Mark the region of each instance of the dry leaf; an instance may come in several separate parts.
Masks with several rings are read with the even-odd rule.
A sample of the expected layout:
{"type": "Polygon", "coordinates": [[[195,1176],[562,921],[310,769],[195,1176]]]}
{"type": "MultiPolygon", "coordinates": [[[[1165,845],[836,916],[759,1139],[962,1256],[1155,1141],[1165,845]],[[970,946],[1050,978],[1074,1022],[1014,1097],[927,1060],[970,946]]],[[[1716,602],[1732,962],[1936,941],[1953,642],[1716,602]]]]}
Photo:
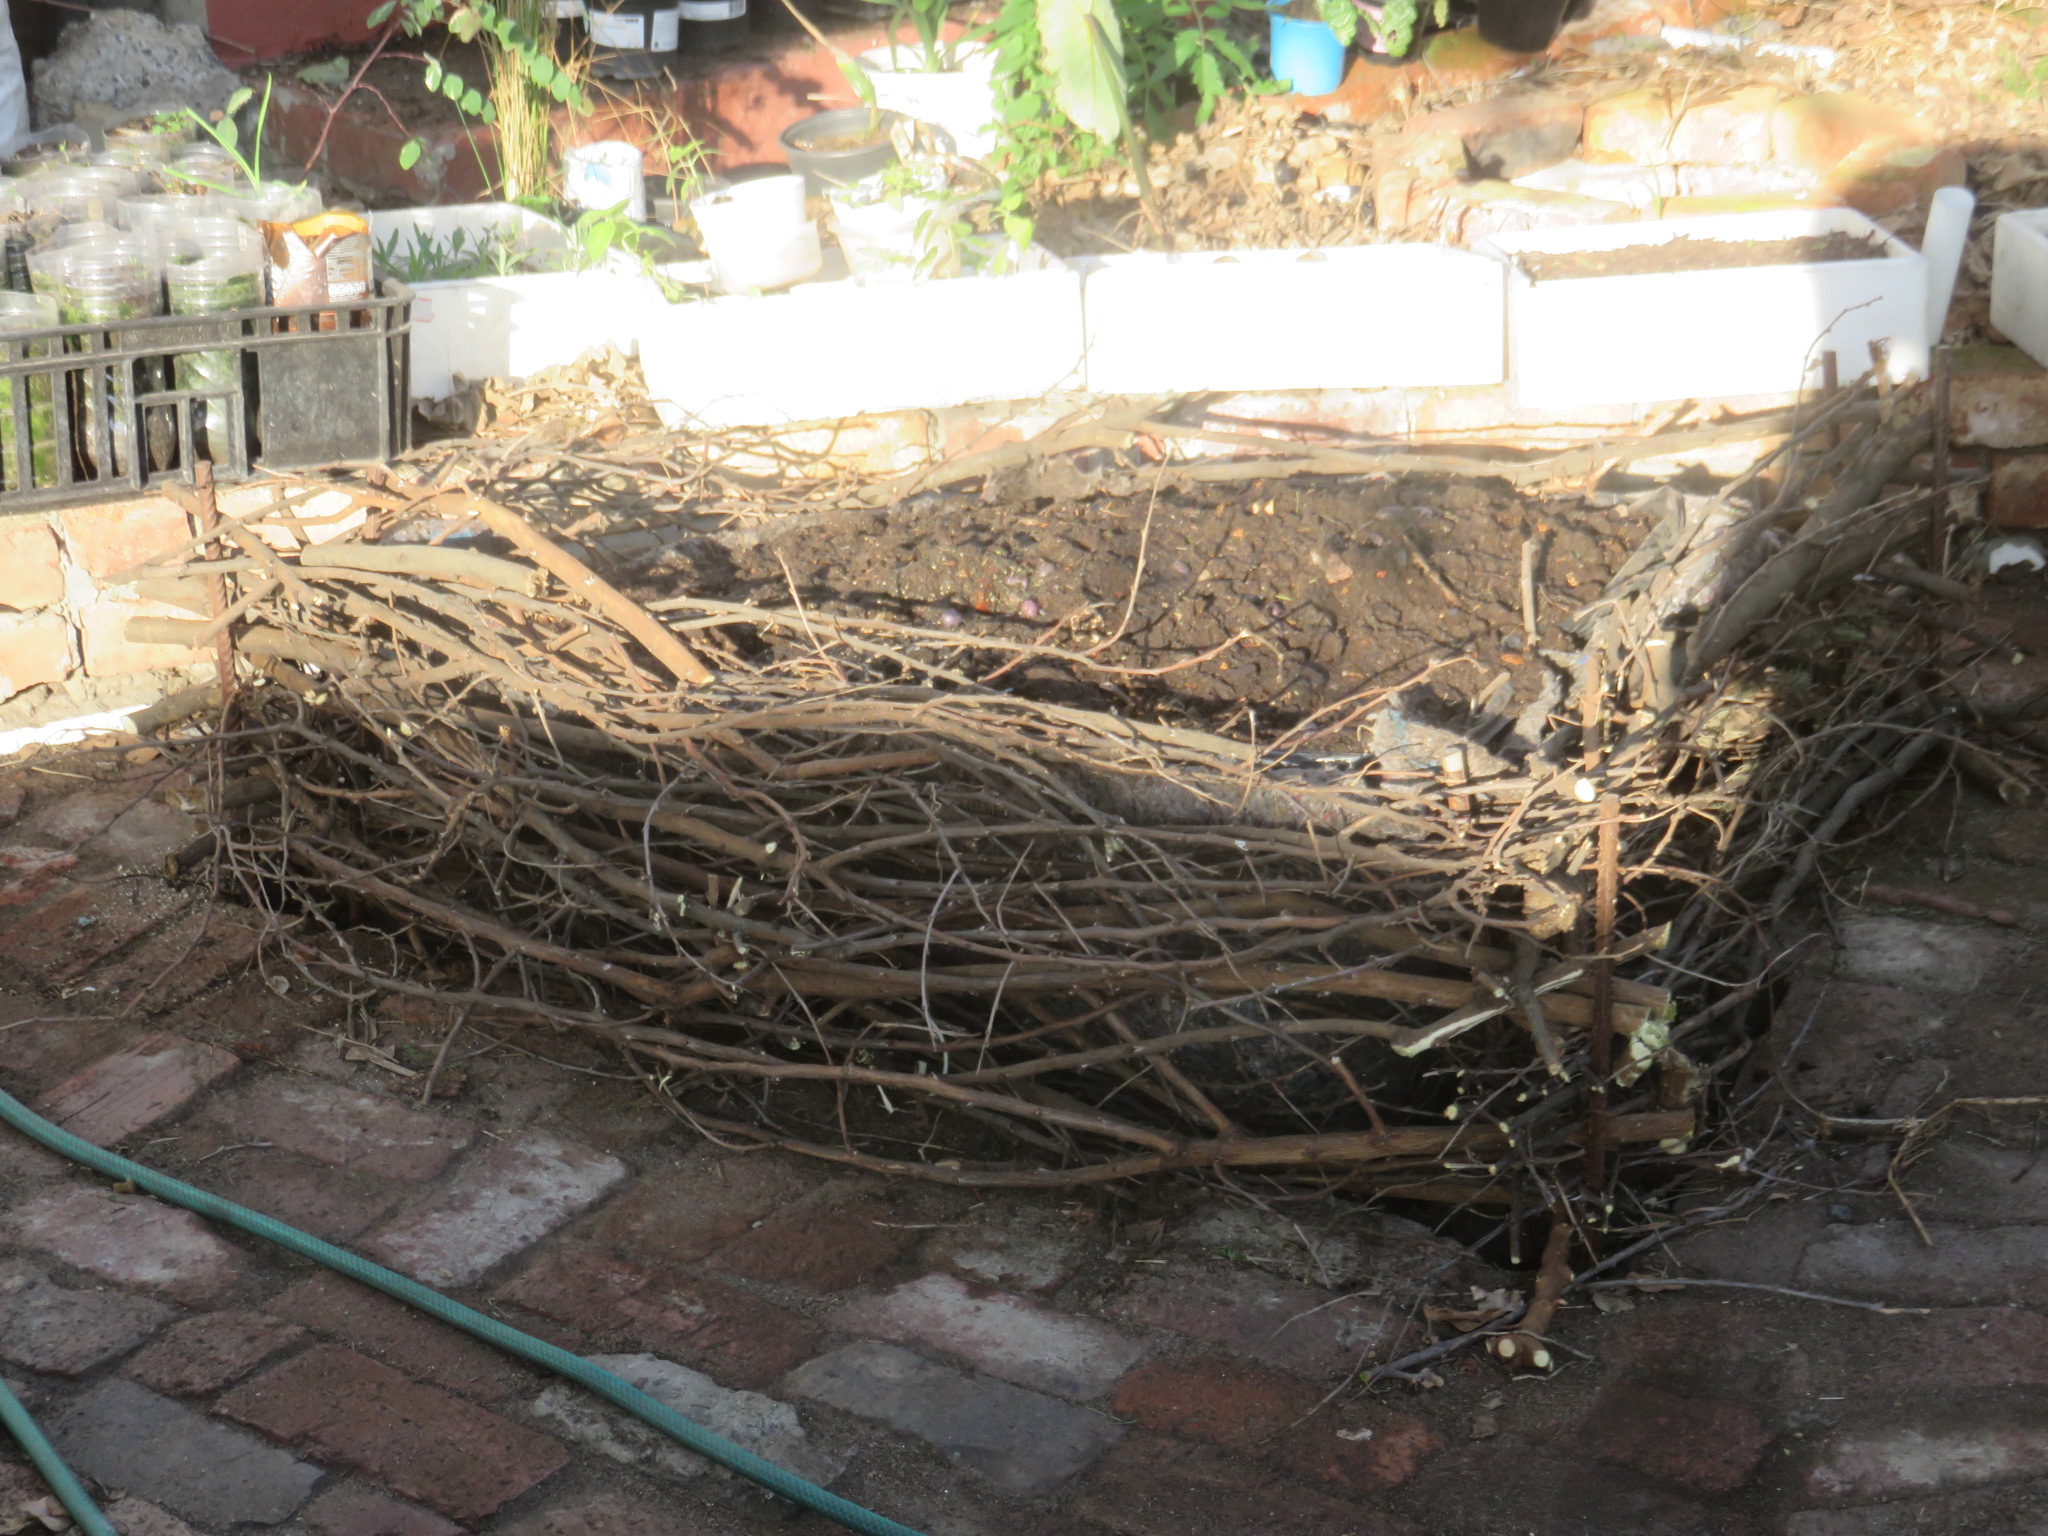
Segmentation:
{"type": "Polygon", "coordinates": [[[1602,1313],[1622,1313],[1635,1310],[1636,1303],[1626,1296],[1616,1291],[1608,1290],[1598,1290],[1591,1293],[1592,1305],[1602,1313]]]}
{"type": "Polygon", "coordinates": [[[1474,1440],[1488,1439],[1498,1434],[1498,1425],[1493,1412],[1482,1412],[1475,1415],[1470,1429],[1470,1438],[1474,1440]]]}

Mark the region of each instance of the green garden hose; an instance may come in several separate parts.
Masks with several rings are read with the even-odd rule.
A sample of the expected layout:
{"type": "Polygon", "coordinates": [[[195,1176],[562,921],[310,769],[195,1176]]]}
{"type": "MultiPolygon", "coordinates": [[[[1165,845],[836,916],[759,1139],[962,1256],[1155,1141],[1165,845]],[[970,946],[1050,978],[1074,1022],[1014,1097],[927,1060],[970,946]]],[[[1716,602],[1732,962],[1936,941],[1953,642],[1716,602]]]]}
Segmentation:
{"type": "MultiPolygon", "coordinates": [[[[0,1119],[51,1150],[114,1180],[127,1182],[149,1194],[278,1245],[391,1296],[525,1360],[577,1383],[701,1456],[863,1536],[919,1536],[910,1528],[855,1504],[801,1478],[689,1420],[609,1371],[454,1301],[406,1277],[268,1217],[105,1150],[49,1122],[6,1093],[0,1091],[0,1119]]],[[[19,1402],[0,1385],[0,1415],[85,1536],[117,1536],[19,1402]]]]}

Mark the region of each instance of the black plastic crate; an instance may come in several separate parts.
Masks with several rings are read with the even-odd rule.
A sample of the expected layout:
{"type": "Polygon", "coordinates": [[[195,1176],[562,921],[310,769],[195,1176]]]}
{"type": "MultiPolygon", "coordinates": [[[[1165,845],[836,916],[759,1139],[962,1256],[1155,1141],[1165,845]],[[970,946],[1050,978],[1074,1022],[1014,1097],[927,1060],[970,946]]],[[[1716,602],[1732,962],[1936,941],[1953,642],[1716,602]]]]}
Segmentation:
{"type": "Polygon", "coordinates": [[[411,289],[385,278],[372,299],[301,307],[267,307],[0,333],[0,512],[142,491],[165,480],[190,480],[193,464],[207,458],[222,481],[245,478],[253,467],[284,469],[336,463],[388,461],[411,447],[410,380],[411,289]],[[178,388],[179,361],[191,360],[217,380],[178,388]]]}

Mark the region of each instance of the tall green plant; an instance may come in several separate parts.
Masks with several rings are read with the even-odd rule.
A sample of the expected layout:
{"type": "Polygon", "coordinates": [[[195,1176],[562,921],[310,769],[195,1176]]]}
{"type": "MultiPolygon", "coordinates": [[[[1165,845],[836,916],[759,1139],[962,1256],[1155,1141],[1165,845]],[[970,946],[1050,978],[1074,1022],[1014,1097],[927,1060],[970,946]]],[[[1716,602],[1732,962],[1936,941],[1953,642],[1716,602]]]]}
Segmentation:
{"type": "MultiPolygon", "coordinates": [[[[571,73],[556,63],[550,39],[537,38],[491,0],[385,0],[370,13],[366,24],[376,29],[397,15],[407,36],[422,37],[438,24],[459,41],[470,42],[487,35],[510,69],[515,69],[554,101],[579,113],[589,113],[591,104],[571,73]]],[[[499,113],[482,88],[447,67],[442,57],[429,55],[422,66],[425,88],[439,92],[464,115],[488,126],[497,123],[499,113]]],[[[400,149],[400,168],[411,170],[424,151],[420,140],[412,138],[400,149]]]]}

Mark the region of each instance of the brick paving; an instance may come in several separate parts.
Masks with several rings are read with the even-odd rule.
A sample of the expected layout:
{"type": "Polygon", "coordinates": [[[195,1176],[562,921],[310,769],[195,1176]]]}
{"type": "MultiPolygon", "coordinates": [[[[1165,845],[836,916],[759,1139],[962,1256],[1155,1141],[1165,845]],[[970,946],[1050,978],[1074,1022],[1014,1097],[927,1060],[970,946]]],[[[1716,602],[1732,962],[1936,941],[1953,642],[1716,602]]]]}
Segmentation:
{"type": "MultiPolygon", "coordinates": [[[[142,878],[65,878],[0,914],[0,1026],[0,1080],[95,1139],[376,1256],[610,1368],[759,1453],[938,1536],[1901,1536],[2041,1536],[2048,1495],[2048,1165],[2024,1125],[1962,1123],[1902,1174],[1919,1226],[1885,1185],[1889,1143],[1818,1145],[1798,1177],[1821,1190],[1673,1245],[1685,1272],[1933,1308],[1924,1319],[1708,1290],[1635,1295],[1559,1313],[1567,1367],[1547,1380],[1511,1381],[1479,1358],[1448,1362],[1437,1385],[1335,1393],[1355,1368],[1415,1341],[1415,1281],[1453,1307],[1476,1285],[1516,1284],[1410,1220],[1303,1205],[1278,1216],[1187,1186],[1026,1196],[880,1183],[777,1155],[736,1155],[688,1138],[630,1084],[583,1077],[487,1045],[460,1063],[460,1095],[421,1106],[417,1080],[341,1054],[329,1004],[276,994],[250,973],[246,929],[142,878]],[[143,992],[185,952],[191,974],[143,992]]],[[[0,1136],[0,1360],[129,1536],[822,1536],[824,1530],[577,1390],[360,1287],[0,1136]]],[[[1817,935],[1750,1086],[1851,1115],[1912,1114],[1959,1094],[2024,1094],[2042,1085],[2035,996],[2048,984],[2048,813],[1968,805],[1884,849],[1880,880],[1931,887],[1962,858],[1976,899],[2018,912],[2016,928],[1895,909],[1842,909],[1817,935]]],[[[8,835],[77,851],[81,871],[111,871],[175,821],[133,814],[140,788],[124,784],[28,805],[8,835]]],[[[395,1062],[438,1043],[440,1025],[397,1022],[383,1043],[395,1062]]],[[[39,1488],[30,1472],[0,1458],[0,1517],[39,1488]]]]}

